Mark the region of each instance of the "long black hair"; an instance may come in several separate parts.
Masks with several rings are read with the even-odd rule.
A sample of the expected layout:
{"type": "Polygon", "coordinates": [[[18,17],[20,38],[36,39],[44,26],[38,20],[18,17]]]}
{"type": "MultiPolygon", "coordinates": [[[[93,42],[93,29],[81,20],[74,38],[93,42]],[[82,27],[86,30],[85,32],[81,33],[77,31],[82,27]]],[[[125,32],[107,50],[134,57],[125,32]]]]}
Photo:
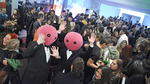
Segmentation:
{"type": "Polygon", "coordinates": [[[111,71],[110,67],[106,66],[101,66],[96,70],[101,69],[102,71],[101,79],[100,80],[96,80],[94,84],[109,84],[111,71]]]}
{"type": "Polygon", "coordinates": [[[4,37],[8,34],[6,33],[0,33],[0,48],[4,48],[3,41],[4,37]]]}

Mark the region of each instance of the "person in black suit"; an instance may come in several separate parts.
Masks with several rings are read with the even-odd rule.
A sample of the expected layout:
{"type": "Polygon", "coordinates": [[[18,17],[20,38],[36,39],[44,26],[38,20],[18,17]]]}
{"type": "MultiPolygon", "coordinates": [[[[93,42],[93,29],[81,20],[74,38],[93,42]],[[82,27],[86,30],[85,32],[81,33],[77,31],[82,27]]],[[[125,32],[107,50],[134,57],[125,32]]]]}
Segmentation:
{"type": "MultiPolygon", "coordinates": [[[[78,57],[83,57],[81,58],[85,59],[87,58],[87,54],[90,54],[91,53],[93,48],[91,48],[95,45],[93,45],[95,40],[95,35],[96,34],[92,33],[90,38],[88,39],[90,43],[90,46],[87,52],[83,52],[83,49],[82,51],[81,47],[83,43],[83,40],[81,35],[78,33],[75,32],[71,32],[69,33],[65,36],[64,43],[66,44],[61,43],[59,47],[60,49],[59,53],[61,57],[61,59],[57,65],[53,67],[54,77],[58,72],[67,73],[68,73],[72,70],[70,69],[72,62],[73,64],[74,59],[78,57]]],[[[58,31],[59,34],[66,28],[64,27],[60,27],[58,31]]]]}
{"type": "Polygon", "coordinates": [[[82,58],[81,57],[77,57],[73,62],[70,68],[71,68],[71,72],[70,72],[67,74],[62,73],[60,72],[55,76],[53,84],[82,84],[81,79],[82,79],[81,72],[83,71],[84,67],[84,62],[82,58]]]}
{"type": "Polygon", "coordinates": [[[53,60],[56,60],[60,58],[59,54],[58,53],[58,47],[56,50],[56,47],[52,46],[50,51],[50,45],[56,41],[57,39],[57,35],[58,37],[56,29],[54,27],[47,25],[43,25],[45,26],[40,27],[37,32],[37,37],[38,37],[37,41],[34,41],[30,42],[27,48],[23,54],[24,59],[25,58],[28,58],[28,64],[26,69],[23,75],[22,80],[22,84],[46,84],[48,82],[48,78],[50,70],[50,66],[53,60]]]}

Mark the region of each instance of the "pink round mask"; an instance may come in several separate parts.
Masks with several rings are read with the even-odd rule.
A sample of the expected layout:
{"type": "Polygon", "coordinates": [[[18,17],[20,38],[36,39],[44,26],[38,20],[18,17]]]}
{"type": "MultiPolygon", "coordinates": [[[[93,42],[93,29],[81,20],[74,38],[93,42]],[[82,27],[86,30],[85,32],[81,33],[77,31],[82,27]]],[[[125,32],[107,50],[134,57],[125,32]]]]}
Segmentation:
{"type": "Polygon", "coordinates": [[[83,44],[83,40],[81,35],[79,33],[73,32],[71,32],[67,34],[64,39],[64,44],[65,42],[66,47],[72,51],[73,51],[77,50],[81,48],[83,44]]]}
{"type": "Polygon", "coordinates": [[[47,25],[43,25],[45,26],[41,26],[37,31],[37,39],[40,33],[42,33],[46,36],[45,41],[45,43],[44,44],[48,46],[55,42],[56,41],[58,36],[57,31],[53,26],[47,25]]]}

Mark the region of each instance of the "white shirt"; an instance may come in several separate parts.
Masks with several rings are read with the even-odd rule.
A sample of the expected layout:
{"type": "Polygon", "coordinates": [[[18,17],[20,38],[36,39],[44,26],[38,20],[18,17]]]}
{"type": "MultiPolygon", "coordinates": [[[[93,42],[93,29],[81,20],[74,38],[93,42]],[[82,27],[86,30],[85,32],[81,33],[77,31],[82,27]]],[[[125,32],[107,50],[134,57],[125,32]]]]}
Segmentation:
{"type": "Polygon", "coordinates": [[[119,39],[117,43],[116,47],[124,40],[126,40],[127,42],[127,46],[129,42],[128,42],[128,38],[126,34],[122,34],[119,39]]]}
{"type": "Polygon", "coordinates": [[[46,47],[43,45],[44,47],[45,52],[46,56],[46,61],[48,64],[48,62],[50,58],[50,49],[46,47]]]}
{"type": "Polygon", "coordinates": [[[72,51],[69,51],[69,48],[66,52],[67,56],[67,61],[69,59],[72,54],[72,51]]]}
{"type": "MultiPolygon", "coordinates": [[[[67,56],[67,60],[70,58],[73,53],[71,52],[73,51],[69,51],[69,48],[66,52],[67,56]]],[[[61,72],[64,73],[65,73],[65,69],[61,72]]]]}

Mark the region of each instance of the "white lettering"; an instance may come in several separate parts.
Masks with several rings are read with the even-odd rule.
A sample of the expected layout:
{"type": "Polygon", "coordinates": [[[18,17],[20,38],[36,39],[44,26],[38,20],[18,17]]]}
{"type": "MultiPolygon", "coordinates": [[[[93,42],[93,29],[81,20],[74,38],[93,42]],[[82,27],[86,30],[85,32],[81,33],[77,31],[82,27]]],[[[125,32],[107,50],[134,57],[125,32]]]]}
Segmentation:
{"type": "Polygon", "coordinates": [[[0,0],[0,2],[5,3],[5,0],[0,0]]]}

